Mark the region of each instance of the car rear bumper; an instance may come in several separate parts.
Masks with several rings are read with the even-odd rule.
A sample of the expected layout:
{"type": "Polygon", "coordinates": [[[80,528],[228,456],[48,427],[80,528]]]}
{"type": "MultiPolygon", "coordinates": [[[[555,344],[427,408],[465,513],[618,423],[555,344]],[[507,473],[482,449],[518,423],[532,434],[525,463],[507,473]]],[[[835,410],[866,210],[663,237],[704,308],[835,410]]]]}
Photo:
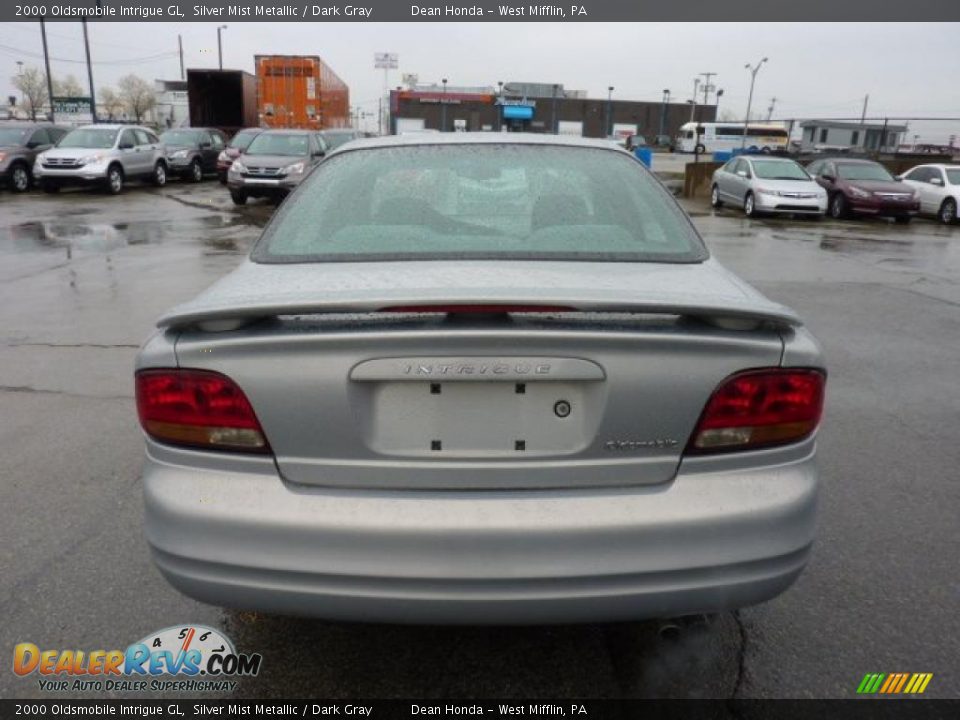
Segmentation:
{"type": "Polygon", "coordinates": [[[478,624],[607,621],[672,616],[737,608],[771,599],[789,587],[805,566],[814,537],[817,485],[813,441],[800,459],[776,466],[750,470],[700,472],[695,461],[684,461],[678,476],[668,484],[631,489],[551,492],[363,492],[294,486],[281,481],[270,458],[245,458],[232,473],[179,465],[185,453],[149,443],[144,475],[146,536],[158,568],[173,586],[193,598],[217,605],[351,621],[478,624]]]}

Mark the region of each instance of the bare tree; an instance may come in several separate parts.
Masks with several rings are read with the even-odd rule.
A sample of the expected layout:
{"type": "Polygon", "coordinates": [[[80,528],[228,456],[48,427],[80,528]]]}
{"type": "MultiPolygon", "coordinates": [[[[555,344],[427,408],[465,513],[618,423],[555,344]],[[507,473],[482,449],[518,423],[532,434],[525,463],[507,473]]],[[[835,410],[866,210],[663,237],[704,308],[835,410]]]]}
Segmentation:
{"type": "Polygon", "coordinates": [[[118,81],[119,94],[128,113],[139,123],[144,115],[156,105],[156,99],[153,88],[150,83],[135,75],[131,74],[123,77],[118,81]]]}
{"type": "Polygon", "coordinates": [[[49,100],[45,73],[36,67],[32,66],[23,69],[21,73],[11,78],[12,85],[23,95],[23,106],[34,122],[37,118],[37,114],[49,100]]]}
{"type": "Polygon", "coordinates": [[[103,87],[100,91],[100,96],[97,102],[97,106],[102,112],[106,113],[108,120],[113,121],[122,113],[124,106],[124,101],[115,90],[109,87],[103,87]]]}
{"type": "Polygon", "coordinates": [[[62,79],[53,78],[53,89],[55,96],[62,97],[80,97],[85,96],[85,91],[80,83],[74,75],[69,75],[62,79]]]}

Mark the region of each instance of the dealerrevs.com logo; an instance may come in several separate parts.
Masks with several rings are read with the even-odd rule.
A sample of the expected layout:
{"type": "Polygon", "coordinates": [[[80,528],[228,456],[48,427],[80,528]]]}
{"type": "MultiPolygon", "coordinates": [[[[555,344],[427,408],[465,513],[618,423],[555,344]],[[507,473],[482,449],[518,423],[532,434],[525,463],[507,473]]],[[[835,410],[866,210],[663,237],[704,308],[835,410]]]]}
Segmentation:
{"type": "Polygon", "coordinates": [[[121,650],[42,649],[34,643],[26,642],[17,644],[14,649],[13,668],[16,675],[23,677],[38,675],[37,682],[41,691],[233,691],[238,682],[231,678],[257,676],[262,662],[262,655],[237,653],[231,640],[218,630],[203,625],[184,625],[166,628],[151,634],[121,650]]]}

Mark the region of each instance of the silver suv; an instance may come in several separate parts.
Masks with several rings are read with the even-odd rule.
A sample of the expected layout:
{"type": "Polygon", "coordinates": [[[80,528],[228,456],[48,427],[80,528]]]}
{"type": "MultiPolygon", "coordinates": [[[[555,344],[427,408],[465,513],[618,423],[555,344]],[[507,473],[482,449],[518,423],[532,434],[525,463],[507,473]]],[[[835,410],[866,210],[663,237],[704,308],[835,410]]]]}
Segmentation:
{"type": "Polygon", "coordinates": [[[150,129],[139,126],[102,124],[84,126],[74,129],[61,139],[55,147],[38,155],[32,173],[45,192],[56,192],[65,185],[99,185],[112,194],[120,194],[127,180],[134,178],[148,179],[158,186],[165,185],[167,177],[166,147],[150,129]]]}

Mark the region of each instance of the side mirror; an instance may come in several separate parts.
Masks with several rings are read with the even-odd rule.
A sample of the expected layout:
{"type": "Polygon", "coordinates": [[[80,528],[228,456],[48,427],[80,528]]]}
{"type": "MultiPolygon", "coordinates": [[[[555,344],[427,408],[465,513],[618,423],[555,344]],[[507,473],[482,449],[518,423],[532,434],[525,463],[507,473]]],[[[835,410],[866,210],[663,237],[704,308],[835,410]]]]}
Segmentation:
{"type": "Polygon", "coordinates": [[[943,186],[944,184],[943,179],[939,177],[933,177],[930,182],[935,185],[939,186],[943,186]]]}
{"type": "Polygon", "coordinates": [[[736,174],[741,177],[746,178],[748,177],[748,173],[744,170],[737,170],[736,174]]]}
{"type": "Polygon", "coordinates": [[[834,177],[830,175],[822,174],[820,178],[826,182],[827,182],[831,183],[835,181],[834,177]]]}
{"type": "Polygon", "coordinates": [[[208,149],[212,147],[212,143],[207,141],[205,141],[200,143],[199,147],[202,149],[208,149]]]}
{"type": "Polygon", "coordinates": [[[30,141],[24,146],[28,149],[35,149],[40,146],[40,142],[30,141]]]}
{"type": "Polygon", "coordinates": [[[123,142],[118,145],[119,150],[126,150],[131,149],[135,146],[131,143],[125,142],[123,142]]]}
{"type": "Polygon", "coordinates": [[[321,150],[311,153],[311,156],[316,158],[320,158],[325,156],[326,152],[325,150],[321,150]]]}

